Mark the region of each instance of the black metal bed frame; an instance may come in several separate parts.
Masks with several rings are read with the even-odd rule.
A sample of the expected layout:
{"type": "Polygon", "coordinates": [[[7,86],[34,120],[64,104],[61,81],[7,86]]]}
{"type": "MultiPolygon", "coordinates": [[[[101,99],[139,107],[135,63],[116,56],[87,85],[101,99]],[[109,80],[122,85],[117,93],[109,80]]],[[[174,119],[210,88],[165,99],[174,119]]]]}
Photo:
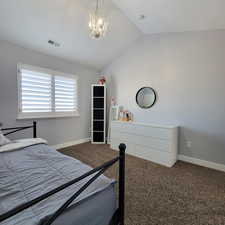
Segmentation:
{"type": "Polygon", "coordinates": [[[35,121],[33,121],[33,125],[31,126],[20,127],[4,128],[0,130],[4,131],[8,131],[3,135],[7,136],[7,135],[15,133],[19,131],[31,128],[33,128],[33,138],[37,138],[37,122],[35,121]]]}
{"type": "MultiPolygon", "coordinates": [[[[43,225],[51,225],[69,206],[81,193],[109,168],[117,162],[119,162],[119,195],[118,208],[114,214],[109,225],[124,225],[125,200],[125,154],[126,144],[119,144],[119,156],[107,162],[100,166],[95,168],[79,177],[74,179],[69,182],[62,185],[34,199],[26,203],[20,205],[5,213],[0,216],[0,223],[10,218],[40,202],[57,193],[76,183],[89,176],[95,174],[92,178],[88,181],[72,196],[68,200],[50,217],[45,221],[40,224],[43,225]]],[[[8,131],[4,134],[7,135],[26,129],[33,128],[33,137],[36,138],[37,136],[37,123],[34,121],[32,126],[21,127],[7,128],[2,129],[2,131],[8,131]]]]}

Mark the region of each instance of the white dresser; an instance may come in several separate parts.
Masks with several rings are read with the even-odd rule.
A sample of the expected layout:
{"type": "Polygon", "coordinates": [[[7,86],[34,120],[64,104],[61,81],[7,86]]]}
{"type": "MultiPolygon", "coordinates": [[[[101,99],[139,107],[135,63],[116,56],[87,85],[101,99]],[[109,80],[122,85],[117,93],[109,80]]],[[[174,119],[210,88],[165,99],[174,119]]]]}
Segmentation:
{"type": "Polygon", "coordinates": [[[126,153],[160,164],[164,165],[168,167],[172,167],[177,160],[178,131],[178,126],[165,126],[149,124],[140,123],[132,122],[128,122],[112,121],[111,128],[111,148],[117,150],[120,143],[125,143],[127,147],[126,153]]]}

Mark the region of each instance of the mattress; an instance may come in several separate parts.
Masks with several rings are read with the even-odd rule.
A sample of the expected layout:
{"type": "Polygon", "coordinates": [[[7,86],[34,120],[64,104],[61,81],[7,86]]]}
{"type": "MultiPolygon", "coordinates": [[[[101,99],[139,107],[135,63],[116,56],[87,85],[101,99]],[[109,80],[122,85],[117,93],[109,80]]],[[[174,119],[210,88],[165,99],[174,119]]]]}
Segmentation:
{"type": "MultiPolygon", "coordinates": [[[[91,170],[92,168],[76,159],[63,155],[52,148],[44,144],[40,144],[13,151],[0,153],[0,215],[21,204],[29,201],[51,190],[80,176],[86,172],[91,170]]],[[[102,175],[87,188],[71,205],[53,224],[56,225],[107,225],[116,209],[116,196],[114,187],[115,183],[113,180],[109,179],[102,175]]],[[[94,175],[92,175],[69,187],[41,202],[1,223],[1,225],[38,225],[52,214],[94,175]]]]}

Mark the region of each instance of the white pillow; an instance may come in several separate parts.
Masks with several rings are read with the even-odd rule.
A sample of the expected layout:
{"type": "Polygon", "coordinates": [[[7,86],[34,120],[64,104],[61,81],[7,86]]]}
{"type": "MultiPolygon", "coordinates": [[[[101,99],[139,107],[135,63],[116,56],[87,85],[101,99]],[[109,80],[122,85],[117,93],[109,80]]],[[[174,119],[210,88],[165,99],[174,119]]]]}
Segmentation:
{"type": "Polygon", "coordinates": [[[5,137],[0,128],[0,146],[2,146],[10,143],[11,141],[7,138],[5,137]]]}

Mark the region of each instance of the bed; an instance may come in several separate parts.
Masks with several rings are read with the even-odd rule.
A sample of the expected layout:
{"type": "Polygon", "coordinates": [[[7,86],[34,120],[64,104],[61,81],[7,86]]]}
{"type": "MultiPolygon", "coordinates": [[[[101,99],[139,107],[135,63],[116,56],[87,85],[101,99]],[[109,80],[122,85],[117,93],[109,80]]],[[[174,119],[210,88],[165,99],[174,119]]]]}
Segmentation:
{"type": "MultiPolygon", "coordinates": [[[[21,147],[12,151],[6,151],[0,152],[0,224],[3,225],[101,225],[124,225],[124,188],[125,147],[122,143],[120,146],[120,155],[113,159],[94,169],[76,159],[69,157],[58,152],[43,142],[36,139],[35,143],[21,147]],[[105,170],[118,161],[119,163],[119,200],[117,204],[116,189],[116,181],[105,177],[103,174],[105,170]]],[[[24,129],[33,128],[33,137],[37,139],[36,130],[36,124],[34,121],[33,126],[25,127],[3,129],[7,135],[24,129]]]]}

